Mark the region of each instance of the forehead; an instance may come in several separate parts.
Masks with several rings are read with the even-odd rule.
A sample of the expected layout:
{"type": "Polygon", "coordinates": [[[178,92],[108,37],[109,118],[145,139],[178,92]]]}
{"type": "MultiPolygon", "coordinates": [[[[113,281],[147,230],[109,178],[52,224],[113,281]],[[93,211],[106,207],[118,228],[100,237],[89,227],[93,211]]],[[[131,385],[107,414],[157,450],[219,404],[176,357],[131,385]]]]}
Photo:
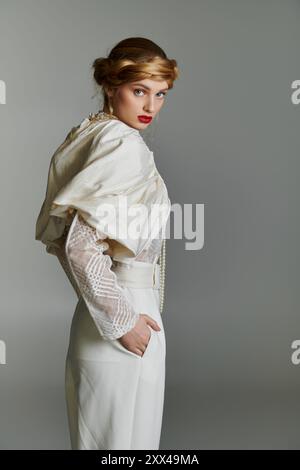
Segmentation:
{"type": "Polygon", "coordinates": [[[137,80],[129,83],[129,85],[141,85],[150,90],[155,91],[159,91],[164,89],[168,89],[168,83],[165,81],[160,81],[148,79],[145,79],[141,80],[137,80]]]}

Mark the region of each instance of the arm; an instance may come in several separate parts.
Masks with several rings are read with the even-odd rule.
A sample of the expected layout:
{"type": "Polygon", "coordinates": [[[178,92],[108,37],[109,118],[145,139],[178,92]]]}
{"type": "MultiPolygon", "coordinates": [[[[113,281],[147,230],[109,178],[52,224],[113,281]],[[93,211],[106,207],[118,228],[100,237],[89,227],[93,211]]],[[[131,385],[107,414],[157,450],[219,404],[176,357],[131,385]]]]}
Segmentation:
{"type": "Polygon", "coordinates": [[[116,339],[121,337],[134,327],[139,318],[139,313],[135,312],[133,308],[125,297],[121,287],[118,284],[116,275],[111,269],[112,261],[109,255],[102,253],[110,247],[104,240],[107,236],[88,224],[77,211],[67,237],[65,247],[66,258],[71,272],[76,282],[77,286],[100,333],[104,339],[116,339]]]}
{"type": "MultiPolygon", "coordinates": [[[[75,292],[78,298],[78,300],[81,296],[81,293],[79,288],[72,274],[66,255],[64,245],[63,243],[63,245],[58,248],[57,246],[55,249],[55,254],[57,257],[61,265],[75,292]]],[[[63,241],[65,244],[65,239],[64,237],[63,241]]]]}

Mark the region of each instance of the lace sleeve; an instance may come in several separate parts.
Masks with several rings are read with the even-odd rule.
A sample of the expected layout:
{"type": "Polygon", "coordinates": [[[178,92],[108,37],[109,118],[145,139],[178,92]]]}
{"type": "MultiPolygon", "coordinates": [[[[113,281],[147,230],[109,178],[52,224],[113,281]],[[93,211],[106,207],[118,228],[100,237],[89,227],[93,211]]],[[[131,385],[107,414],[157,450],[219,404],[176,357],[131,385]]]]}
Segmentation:
{"type": "MultiPolygon", "coordinates": [[[[62,246],[58,248],[57,246],[55,249],[55,253],[61,265],[71,284],[78,298],[78,300],[81,296],[81,292],[74,278],[70,269],[69,263],[68,263],[63,243],[62,246]]],[[[66,237],[61,241],[65,242],[66,237]]]]}
{"type": "Polygon", "coordinates": [[[112,265],[112,261],[109,255],[102,253],[109,248],[109,244],[104,241],[106,235],[98,231],[92,227],[77,213],[69,230],[69,233],[66,240],[65,249],[66,258],[71,272],[77,284],[77,289],[81,294],[96,325],[101,335],[105,339],[116,339],[122,336],[134,327],[139,317],[139,313],[135,312],[133,308],[125,297],[121,287],[118,284],[116,274],[110,269],[112,265]]]}

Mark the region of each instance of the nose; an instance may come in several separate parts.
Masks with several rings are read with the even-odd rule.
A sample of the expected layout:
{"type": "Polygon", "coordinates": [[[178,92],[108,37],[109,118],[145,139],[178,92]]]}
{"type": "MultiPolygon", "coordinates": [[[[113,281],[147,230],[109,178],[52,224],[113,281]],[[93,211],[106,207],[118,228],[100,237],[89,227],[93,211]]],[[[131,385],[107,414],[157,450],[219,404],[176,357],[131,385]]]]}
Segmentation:
{"type": "Polygon", "coordinates": [[[154,107],[154,103],[153,99],[150,98],[146,103],[144,107],[145,111],[148,113],[154,113],[155,108],[154,107]]]}

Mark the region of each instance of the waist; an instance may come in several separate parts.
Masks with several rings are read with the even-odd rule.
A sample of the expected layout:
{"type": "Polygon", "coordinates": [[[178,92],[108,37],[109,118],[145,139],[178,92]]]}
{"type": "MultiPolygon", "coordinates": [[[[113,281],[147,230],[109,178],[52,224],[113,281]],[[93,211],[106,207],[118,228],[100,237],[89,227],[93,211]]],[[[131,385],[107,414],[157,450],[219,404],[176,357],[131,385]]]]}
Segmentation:
{"type": "Polygon", "coordinates": [[[159,289],[160,285],[160,265],[156,263],[154,264],[145,262],[135,261],[129,262],[125,262],[119,261],[112,259],[112,263],[111,270],[116,274],[119,284],[124,286],[138,288],[148,288],[159,289]]]}

